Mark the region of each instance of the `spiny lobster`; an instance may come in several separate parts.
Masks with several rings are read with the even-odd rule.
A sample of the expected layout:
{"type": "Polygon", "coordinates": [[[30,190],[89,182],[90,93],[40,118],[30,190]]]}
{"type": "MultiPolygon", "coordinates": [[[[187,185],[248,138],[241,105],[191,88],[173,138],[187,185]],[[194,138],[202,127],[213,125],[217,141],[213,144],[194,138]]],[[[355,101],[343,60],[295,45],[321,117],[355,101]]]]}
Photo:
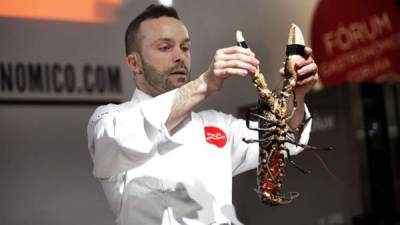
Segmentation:
{"type": "MultiPolygon", "coordinates": [[[[258,68],[255,74],[253,75],[252,80],[258,92],[259,98],[256,108],[252,109],[247,112],[246,124],[249,129],[258,131],[259,135],[259,139],[242,139],[247,143],[259,142],[259,163],[257,169],[257,173],[258,193],[262,202],[271,206],[288,204],[300,194],[296,192],[282,193],[282,177],[285,175],[283,170],[286,160],[283,152],[286,152],[287,159],[292,165],[303,173],[309,173],[309,171],[302,169],[294,162],[290,153],[285,144],[288,143],[305,148],[318,149],[314,147],[298,143],[291,137],[287,134],[293,134],[296,132],[288,126],[288,122],[294,114],[297,104],[294,90],[297,80],[297,73],[295,69],[295,63],[298,58],[305,56],[304,50],[305,46],[303,36],[300,30],[296,25],[292,24],[290,29],[286,53],[285,69],[283,85],[282,89],[276,93],[268,89],[263,75],[258,68]],[[292,108],[289,113],[289,102],[292,94],[292,108]],[[259,122],[257,126],[252,125],[251,121],[259,122]]],[[[247,44],[243,37],[241,32],[238,30],[236,36],[238,45],[245,48],[248,48],[247,44]]],[[[303,127],[312,118],[308,118],[302,123],[303,127]]]]}

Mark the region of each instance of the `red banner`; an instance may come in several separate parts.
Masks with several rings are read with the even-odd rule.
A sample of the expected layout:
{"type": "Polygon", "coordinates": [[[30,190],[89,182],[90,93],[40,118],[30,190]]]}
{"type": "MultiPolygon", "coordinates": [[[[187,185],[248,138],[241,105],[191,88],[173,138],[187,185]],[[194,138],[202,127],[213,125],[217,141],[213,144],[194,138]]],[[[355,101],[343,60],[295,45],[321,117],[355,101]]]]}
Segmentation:
{"type": "Polygon", "coordinates": [[[396,4],[395,0],[383,0],[379,1],[373,0],[321,0],[316,9],[313,20],[311,37],[313,52],[315,58],[319,66],[319,72],[323,86],[329,86],[347,82],[359,82],[363,81],[376,82],[390,80],[400,80],[400,6],[396,4]]]}

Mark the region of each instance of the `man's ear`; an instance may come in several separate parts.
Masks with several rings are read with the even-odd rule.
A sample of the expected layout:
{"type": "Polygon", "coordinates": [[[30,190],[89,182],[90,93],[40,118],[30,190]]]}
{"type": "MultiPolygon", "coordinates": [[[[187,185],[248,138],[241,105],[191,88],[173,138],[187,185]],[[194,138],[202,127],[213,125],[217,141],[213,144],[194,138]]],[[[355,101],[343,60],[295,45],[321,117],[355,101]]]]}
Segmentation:
{"type": "Polygon", "coordinates": [[[142,63],[141,58],[139,54],[135,52],[131,52],[127,57],[127,63],[130,69],[136,74],[143,74],[142,63]]]}

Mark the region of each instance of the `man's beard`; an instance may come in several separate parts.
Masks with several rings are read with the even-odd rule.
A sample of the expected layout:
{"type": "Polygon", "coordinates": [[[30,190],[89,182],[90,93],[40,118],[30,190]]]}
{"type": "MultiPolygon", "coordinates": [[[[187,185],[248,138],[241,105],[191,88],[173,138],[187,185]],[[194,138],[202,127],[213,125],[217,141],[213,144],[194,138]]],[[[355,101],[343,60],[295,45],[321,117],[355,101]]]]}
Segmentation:
{"type": "Polygon", "coordinates": [[[162,71],[157,70],[155,67],[145,61],[142,56],[142,66],[144,74],[144,79],[154,88],[163,93],[180,87],[186,83],[190,80],[190,72],[187,68],[183,63],[183,62],[176,64],[172,67],[166,70],[162,71]],[[172,72],[177,70],[178,69],[184,69],[186,72],[186,78],[181,77],[182,81],[177,84],[173,83],[169,78],[168,80],[168,76],[174,76],[176,75],[171,75],[172,72]]]}

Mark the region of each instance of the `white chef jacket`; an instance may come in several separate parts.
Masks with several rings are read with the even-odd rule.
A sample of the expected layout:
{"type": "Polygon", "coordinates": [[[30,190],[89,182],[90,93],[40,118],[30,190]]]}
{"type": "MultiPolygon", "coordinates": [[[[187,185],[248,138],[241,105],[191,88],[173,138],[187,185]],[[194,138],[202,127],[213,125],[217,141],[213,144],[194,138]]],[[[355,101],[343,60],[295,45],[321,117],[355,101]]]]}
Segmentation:
{"type": "MultiPolygon", "coordinates": [[[[117,224],[126,225],[136,224],[141,225],[168,225],[185,224],[189,225],[218,224],[241,224],[236,218],[232,204],[232,176],[257,167],[258,159],[258,144],[246,144],[241,138],[258,138],[258,133],[247,128],[244,120],[213,110],[203,111],[197,113],[192,112],[190,116],[170,133],[164,125],[170,113],[176,89],[153,98],[136,88],[131,101],[118,105],[111,104],[98,107],[90,119],[88,126],[88,147],[94,163],[94,174],[101,182],[107,198],[115,215],[117,224]]],[[[300,139],[301,143],[308,143],[311,122],[307,124],[300,139]]],[[[298,154],[303,149],[287,144],[292,155],[298,154]]]]}

